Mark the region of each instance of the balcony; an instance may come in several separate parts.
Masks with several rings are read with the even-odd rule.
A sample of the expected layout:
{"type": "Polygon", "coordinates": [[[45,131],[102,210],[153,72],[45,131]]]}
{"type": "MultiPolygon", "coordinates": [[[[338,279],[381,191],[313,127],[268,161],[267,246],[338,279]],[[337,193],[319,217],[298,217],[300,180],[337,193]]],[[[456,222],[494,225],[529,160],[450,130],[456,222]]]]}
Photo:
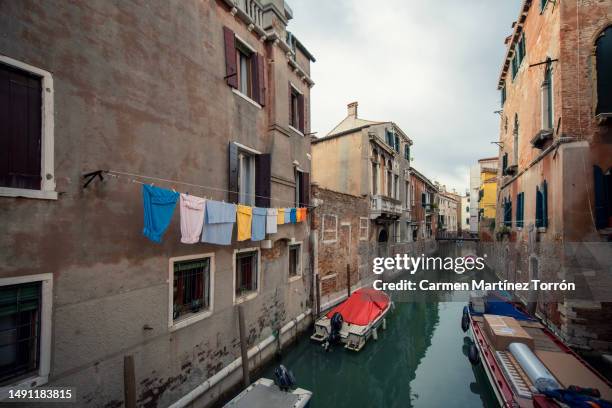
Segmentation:
{"type": "Polygon", "coordinates": [[[403,211],[403,207],[401,201],[388,197],[379,195],[375,195],[370,198],[370,219],[375,219],[379,218],[392,220],[397,219],[401,216],[403,211]]]}
{"type": "Polygon", "coordinates": [[[224,0],[231,8],[231,14],[236,15],[248,25],[249,31],[254,30],[259,34],[263,36],[265,35],[265,31],[263,29],[263,8],[259,1],[255,0],[224,0]]]}
{"type": "Polygon", "coordinates": [[[551,129],[543,129],[536,133],[536,135],[531,139],[530,144],[531,142],[532,146],[539,149],[543,149],[548,140],[551,140],[553,137],[553,130],[551,129]]]}

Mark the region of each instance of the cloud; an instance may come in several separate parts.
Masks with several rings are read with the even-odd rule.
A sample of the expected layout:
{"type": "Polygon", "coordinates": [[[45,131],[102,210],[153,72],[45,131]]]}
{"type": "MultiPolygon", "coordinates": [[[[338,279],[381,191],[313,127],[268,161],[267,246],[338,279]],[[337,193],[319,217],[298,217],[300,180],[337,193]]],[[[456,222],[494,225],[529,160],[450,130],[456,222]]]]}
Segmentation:
{"type": "Polygon", "coordinates": [[[323,136],[346,116],[346,103],[359,100],[359,116],[366,119],[395,121],[413,140],[414,166],[427,176],[459,191],[464,191],[468,184],[468,168],[480,158],[497,155],[497,147],[490,142],[498,139],[499,116],[492,112],[499,109],[499,93],[496,86],[505,50],[504,39],[511,31],[511,24],[518,14],[520,0],[497,2],[478,0],[467,1],[443,0],[424,2],[420,0],[390,0],[375,2],[363,0],[290,0],[294,15],[289,28],[318,59],[311,67],[311,75],[316,84],[312,90],[312,130],[323,136]]]}

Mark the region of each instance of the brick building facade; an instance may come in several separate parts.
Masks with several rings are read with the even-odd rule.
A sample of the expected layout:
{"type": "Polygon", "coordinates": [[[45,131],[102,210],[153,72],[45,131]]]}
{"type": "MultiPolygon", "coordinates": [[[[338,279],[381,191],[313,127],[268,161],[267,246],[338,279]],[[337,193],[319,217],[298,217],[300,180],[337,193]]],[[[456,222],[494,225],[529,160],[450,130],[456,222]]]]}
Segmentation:
{"type": "Polygon", "coordinates": [[[558,2],[525,0],[522,5],[511,36],[506,39],[507,51],[499,81],[502,104],[496,221],[498,261],[500,274],[524,281],[535,279],[575,281],[581,289],[579,294],[564,296],[547,293],[533,294],[523,300],[537,306],[537,312],[575,346],[595,349],[611,349],[612,338],[607,321],[612,317],[612,295],[601,289],[609,284],[609,262],[603,254],[609,250],[610,232],[610,171],[612,164],[612,125],[610,121],[612,86],[610,63],[612,58],[612,2],[575,0],[558,2]],[[506,264],[507,254],[516,260],[506,264]]]}

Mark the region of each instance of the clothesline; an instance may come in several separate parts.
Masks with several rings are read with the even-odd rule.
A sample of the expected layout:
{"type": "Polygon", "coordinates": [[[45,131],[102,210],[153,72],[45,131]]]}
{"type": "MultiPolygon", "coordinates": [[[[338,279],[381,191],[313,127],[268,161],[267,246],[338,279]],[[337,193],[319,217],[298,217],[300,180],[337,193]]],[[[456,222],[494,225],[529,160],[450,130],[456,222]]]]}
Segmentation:
{"type": "MultiPolygon", "coordinates": [[[[224,193],[233,193],[237,194],[240,192],[215,187],[190,183],[175,180],[149,176],[126,172],[111,170],[104,170],[103,173],[115,178],[130,178],[131,182],[145,185],[146,184],[153,184],[151,183],[146,183],[140,180],[135,179],[134,177],[142,179],[153,180],[172,184],[176,184],[193,187],[224,193]]],[[[264,198],[290,204],[295,205],[295,201],[291,200],[287,200],[252,194],[253,197],[264,198]]],[[[301,204],[301,207],[308,208],[314,208],[314,206],[301,204]]]]}

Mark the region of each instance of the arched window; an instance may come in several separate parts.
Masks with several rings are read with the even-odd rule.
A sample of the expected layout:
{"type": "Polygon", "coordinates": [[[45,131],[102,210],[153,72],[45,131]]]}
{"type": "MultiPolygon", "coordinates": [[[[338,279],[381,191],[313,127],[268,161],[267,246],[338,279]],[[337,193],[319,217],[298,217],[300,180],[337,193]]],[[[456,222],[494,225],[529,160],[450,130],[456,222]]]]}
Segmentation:
{"type": "Polygon", "coordinates": [[[513,137],[514,135],[513,145],[514,161],[513,165],[518,165],[519,145],[519,125],[518,114],[515,113],[514,120],[513,137]]]}
{"type": "Polygon", "coordinates": [[[597,76],[597,99],[596,114],[612,114],[612,26],[608,26],[599,36],[595,43],[595,52],[597,76]]]}
{"type": "Polygon", "coordinates": [[[541,87],[541,106],[542,128],[546,130],[554,128],[553,120],[553,94],[552,71],[552,66],[550,58],[547,58],[544,74],[544,78],[541,87]]]}

